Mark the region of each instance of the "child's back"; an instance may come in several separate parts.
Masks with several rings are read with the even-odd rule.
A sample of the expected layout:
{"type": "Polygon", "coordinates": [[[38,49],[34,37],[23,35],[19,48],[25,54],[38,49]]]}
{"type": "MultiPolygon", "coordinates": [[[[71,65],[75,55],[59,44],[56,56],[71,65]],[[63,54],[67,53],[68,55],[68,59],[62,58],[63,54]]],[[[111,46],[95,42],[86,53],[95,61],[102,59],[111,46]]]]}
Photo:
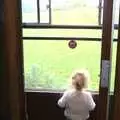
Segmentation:
{"type": "Polygon", "coordinates": [[[87,120],[85,119],[89,118],[89,111],[93,110],[95,108],[95,104],[93,99],[91,93],[84,90],[83,89],[84,86],[83,85],[84,81],[85,83],[85,78],[82,77],[84,77],[83,74],[80,73],[80,74],[77,73],[73,80],[73,86],[76,86],[73,89],[65,91],[63,96],[59,99],[58,104],[60,107],[64,107],[65,108],[65,112],[64,113],[67,118],[71,120],[87,120]],[[78,87],[77,85],[78,83],[78,87]],[[77,76],[78,75],[80,76],[77,76]]]}
{"type": "Polygon", "coordinates": [[[65,107],[65,113],[64,113],[67,118],[74,120],[86,120],[89,116],[89,111],[93,110],[95,106],[95,104],[90,93],[88,92],[83,91],[69,90],[70,91],[66,91],[63,96],[58,102],[58,105],[62,107],[65,107]]]}

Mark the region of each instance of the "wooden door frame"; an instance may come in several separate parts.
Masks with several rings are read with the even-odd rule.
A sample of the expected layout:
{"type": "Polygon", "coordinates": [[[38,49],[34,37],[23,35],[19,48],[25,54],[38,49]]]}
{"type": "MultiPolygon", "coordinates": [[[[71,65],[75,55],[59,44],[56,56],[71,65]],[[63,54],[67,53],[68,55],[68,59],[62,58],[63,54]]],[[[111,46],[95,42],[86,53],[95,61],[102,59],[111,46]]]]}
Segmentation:
{"type": "Polygon", "coordinates": [[[22,49],[23,51],[22,40],[22,33],[21,10],[21,0],[4,0],[4,51],[5,59],[4,57],[5,65],[5,80],[7,84],[6,85],[8,88],[8,98],[9,106],[10,120],[25,120],[25,98],[24,91],[23,66],[23,54],[22,49]]]}
{"type": "Polygon", "coordinates": [[[5,69],[6,63],[5,65],[5,60],[4,45],[4,21],[3,17],[4,18],[3,14],[4,4],[4,0],[0,0],[0,120],[9,120],[10,116],[9,106],[8,95],[8,90],[7,81],[5,79],[6,74],[5,69]]]}
{"type": "Polygon", "coordinates": [[[97,115],[97,120],[108,120],[109,106],[109,90],[111,74],[111,54],[112,48],[113,34],[114,26],[113,21],[114,3],[113,5],[114,1],[115,0],[104,0],[104,4],[103,21],[103,25],[102,36],[102,40],[101,57],[101,75],[100,79],[99,94],[98,106],[97,115]],[[105,71],[107,75],[104,75],[105,71]],[[105,76],[105,80],[104,78],[105,76]]]}
{"type": "Polygon", "coordinates": [[[117,50],[116,63],[115,78],[114,94],[114,101],[113,106],[114,104],[113,109],[113,120],[120,120],[120,3],[119,5],[119,20],[118,35],[117,50]]]}
{"type": "MultiPolygon", "coordinates": [[[[8,94],[10,113],[11,113],[10,116],[11,120],[25,120],[25,109],[24,92],[23,73],[23,54],[22,49],[23,51],[22,44],[22,31],[21,18],[20,11],[19,11],[21,7],[19,5],[20,0],[4,0],[4,42],[5,48],[4,50],[6,67],[5,71],[6,75],[6,79],[5,80],[8,86],[8,94]]],[[[113,23],[113,0],[105,0],[104,5],[103,24],[102,46],[102,50],[101,61],[103,61],[104,60],[109,62],[111,68],[111,56],[112,40],[113,23]]],[[[107,85],[106,87],[102,86],[103,79],[101,79],[100,82],[100,88],[99,103],[98,116],[98,120],[107,120],[108,118],[108,105],[109,97],[108,99],[109,92],[109,88],[107,85]],[[101,107],[102,105],[102,109],[101,107]]],[[[108,69],[108,75],[107,81],[111,80],[110,79],[110,75],[111,69],[108,69]]]]}

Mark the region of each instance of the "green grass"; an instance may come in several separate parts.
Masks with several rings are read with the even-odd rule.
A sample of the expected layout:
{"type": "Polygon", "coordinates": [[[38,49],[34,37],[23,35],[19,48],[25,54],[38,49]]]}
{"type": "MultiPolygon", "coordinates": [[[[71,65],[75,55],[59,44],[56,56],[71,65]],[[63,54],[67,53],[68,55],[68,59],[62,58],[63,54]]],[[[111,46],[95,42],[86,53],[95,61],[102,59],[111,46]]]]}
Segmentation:
{"type": "MultiPolygon", "coordinates": [[[[64,41],[51,40],[53,41],[46,40],[46,41],[41,40],[41,41],[32,40],[30,41],[24,41],[24,51],[25,79],[26,87],[28,88],[32,88],[53,89],[66,89],[68,86],[69,77],[71,73],[74,69],[81,68],[89,69],[88,70],[91,75],[91,80],[89,84],[89,90],[98,90],[99,86],[100,63],[101,51],[101,42],[93,42],[77,41],[78,45],[75,49],[70,49],[68,46],[68,41],[64,40],[64,41]]],[[[82,8],[80,9],[75,9],[64,11],[53,11],[53,17],[52,15],[53,24],[82,24],[87,25],[85,24],[97,25],[97,9],[87,8],[82,8]]],[[[52,36],[81,37],[101,37],[101,31],[99,30],[47,30],[49,29],[41,30],[43,29],[38,30],[24,29],[23,31],[23,35],[26,36],[52,36]]],[[[113,89],[114,79],[115,58],[116,44],[117,43],[114,43],[113,50],[113,63],[112,80],[112,84],[111,89],[113,89]]],[[[26,19],[30,19],[29,17],[25,15],[26,19]]],[[[32,19],[34,15],[32,13],[32,19]]],[[[118,33],[115,33],[115,37],[116,35],[118,33]]]]}
{"type": "MultiPolygon", "coordinates": [[[[68,41],[36,41],[32,40],[34,41],[24,41],[24,51],[25,69],[26,79],[29,83],[30,78],[29,78],[31,74],[32,76],[32,83],[27,87],[44,88],[49,89],[47,88],[56,89],[63,89],[67,88],[68,82],[69,77],[71,73],[74,69],[83,68],[88,69],[91,75],[91,81],[89,85],[89,89],[92,90],[98,90],[99,84],[99,79],[100,59],[100,55],[101,43],[99,42],[87,42],[79,41],[78,44],[77,48],[73,49],[70,49],[68,46],[68,41]],[[27,76],[28,74],[28,78],[27,76]]],[[[116,47],[116,45],[115,44],[114,47],[114,51],[116,47]]],[[[114,68],[114,63],[113,66],[114,68]]]]}

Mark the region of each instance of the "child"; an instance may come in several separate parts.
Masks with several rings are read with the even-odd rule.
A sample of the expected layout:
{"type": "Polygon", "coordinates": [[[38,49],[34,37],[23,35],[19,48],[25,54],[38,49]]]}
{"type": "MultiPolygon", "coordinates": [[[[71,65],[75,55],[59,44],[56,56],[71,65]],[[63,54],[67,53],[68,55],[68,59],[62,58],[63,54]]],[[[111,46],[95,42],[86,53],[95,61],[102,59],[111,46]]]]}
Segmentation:
{"type": "Polygon", "coordinates": [[[72,88],[70,90],[66,90],[63,95],[58,101],[58,105],[63,108],[65,108],[64,114],[68,120],[87,120],[89,117],[89,111],[93,110],[95,108],[95,104],[93,99],[91,93],[84,90],[86,89],[83,89],[87,87],[88,80],[89,78],[88,73],[87,75],[85,71],[79,70],[81,71],[76,71],[72,76],[72,88]]]}

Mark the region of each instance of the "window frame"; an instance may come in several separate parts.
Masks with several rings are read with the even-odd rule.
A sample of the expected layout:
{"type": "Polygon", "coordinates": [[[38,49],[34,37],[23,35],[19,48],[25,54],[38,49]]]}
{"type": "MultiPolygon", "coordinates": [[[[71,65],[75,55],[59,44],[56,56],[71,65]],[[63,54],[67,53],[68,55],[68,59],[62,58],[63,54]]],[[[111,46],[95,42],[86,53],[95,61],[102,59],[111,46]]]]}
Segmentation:
{"type": "MultiPolygon", "coordinates": [[[[97,30],[101,30],[103,28],[102,25],[95,25],[97,26],[93,25],[55,25],[47,24],[31,23],[22,23],[22,28],[25,29],[89,29],[93,30],[93,29],[97,30]]],[[[78,37],[80,38],[74,37],[35,37],[37,36],[29,37],[30,36],[26,37],[22,36],[22,39],[25,40],[34,40],[32,39],[37,40],[71,40],[69,39],[75,40],[90,41],[101,41],[102,38],[88,37],[78,37]]],[[[53,91],[51,92],[55,91],[56,93],[56,90],[42,89],[40,90],[42,93],[42,91],[46,92],[44,91],[53,91]]],[[[115,25],[114,28],[117,29],[118,29],[118,26],[115,25]]],[[[102,1],[101,3],[102,0],[99,0],[101,5],[102,5],[102,1]]],[[[99,10],[101,10],[101,7],[99,7],[99,10]]],[[[117,39],[114,39],[114,41],[117,41],[117,39]]],[[[37,91],[40,91],[39,90],[38,88],[37,91]]],[[[50,1],[52,0],[48,0],[50,1]]],[[[100,15],[99,17],[101,17],[100,15]]],[[[36,91],[36,89],[34,90],[36,91]]],[[[58,91],[60,91],[59,89],[58,91]]]]}

